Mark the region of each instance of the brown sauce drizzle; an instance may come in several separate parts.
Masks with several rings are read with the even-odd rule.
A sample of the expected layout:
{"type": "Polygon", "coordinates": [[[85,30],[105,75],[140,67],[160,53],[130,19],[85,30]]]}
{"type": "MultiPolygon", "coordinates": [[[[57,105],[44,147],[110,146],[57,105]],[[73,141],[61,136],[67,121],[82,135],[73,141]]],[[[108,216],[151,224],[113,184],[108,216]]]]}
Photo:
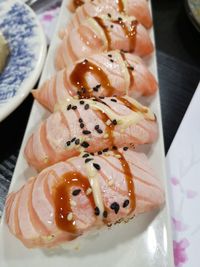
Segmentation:
{"type": "MultiPolygon", "coordinates": [[[[134,79],[132,71],[129,67],[127,67],[128,73],[129,71],[130,83],[129,87],[130,89],[133,84],[134,82],[134,79]]],[[[123,60],[123,61],[128,63],[126,60],[125,56],[123,52],[120,52],[121,56],[123,60]]]]}
{"type": "Polygon", "coordinates": [[[100,117],[104,123],[105,125],[105,134],[108,134],[108,138],[110,143],[110,146],[113,146],[114,144],[113,132],[114,130],[115,125],[112,122],[112,120],[110,125],[108,125],[105,123],[109,120],[110,122],[110,119],[107,114],[101,111],[98,111],[100,115],[100,117]]]}
{"type": "Polygon", "coordinates": [[[84,1],[80,0],[73,0],[73,4],[75,8],[75,9],[84,4],[84,1]]]}
{"type": "Polygon", "coordinates": [[[128,190],[128,194],[130,201],[130,213],[134,210],[136,206],[135,191],[134,187],[133,176],[130,169],[129,165],[122,153],[117,150],[118,151],[114,151],[114,153],[119,155],[122,157],[119,159],[123,170],[123,172],[125,176],[128,190]]]}
{"type": "Polygon", "coordinates": [[[129,51],[129,52],[133,52],[135,49],[136,40],[137,28],[137,22],[136,20],[132,21],[131,20],[131,25],[130,27],[126,27],[128,26],[122,21],[124,20],[115,20],[111,22],[118,25],[120,25],[124,32],[126,37],[129,41],[130,46],[129,51]]]}
{"type": "Polygon", "coordinates": [[[117,8],[118,12],[122,13],[126,10],[124,10],[124,5],[123,0],[116,0],[117,6],[118,4],[118,10],[117,8]]]}
{"type": "MultiPolygon", "coordinates": [[[[110,21],[114,24],[120,25],[124,32],[126,37],[129,41],[130,46],[129,51],[129,52],[133,52],[135,49],[136,40],[137,26],[138,22],[135,20],[131,22],[131,26],[129,27],[123,22],[122,18],[117,20],[112,20],[110,21]]],[[[102,29],[103,30],[107,40],[108,45],[107,49],[110,50],[112,49],[111,44],[111,38],[109,32],[110,30],[105,26],[103,21],[102,19],[98,17],[94,17],[93,19],[95,20],[102,29]]]]}
{"type": "MultiPolygon", "coordinates": [[[[136,205],[135,192],[134,187],[133,176],[130,169],[129,165],[122,153],[117,149],[113,149],[113,153],[116,155],[120,155],[120,158],[119,158],[125,177],[127,185],[128,190],[128,194],[130,201],[130,213],[135,209],[136,205]]],[[[109,118],[106,114],[101,111],[100,114],[102,120],[105,124],[106,128],[106,132],[108,135],[109,140],[112,147],[114,146],[114,142],[113,133],[115,125],[111,123],[109,126],[106,123],[109,118]]],[[[123,102],[126,106],[135,111],[136,109],[136,107],[127,100],[121,97],[118,98],[118,99],[123,102]]],[[[105,219],[103,219],[104,223],[108,223],[109,222],[105,219]]]]}
{"type": "Polygon", "coordinates": [[[110,37],[108,28],[105,26],[103,20],[99,17],[94,17],[93,19],[95,20],[102,29],[103,30],[107,40],[108,45],[107,43],[107,49],[110,50],[111,50],[111,39],[110,37]]]}
{"type": "MultiPolygon", "coordinates": [[[[66,231],[73,234],[78,234],[78,230],[76,226],[76,222],[72,217],[72,221],[67,219],[68,214],[72,212],[71,206],[70,202],[71,190],[70,190],[73,186],[83,190],[86,195],[86,190],[91,187],[88,178],[82,175],[81,173],[72,171],[65,174],[61,177],[61,180],[56,187],[54,191],[54,198],[55,214],[55,218],[56,224],[58,228],[64,231],[66,231]]],[[[90,194],[87,196],[90,202],[92,207],[95,207],[95,203],[94,201],[93,194],[90,194]]]]}
{"type": "Polygon", "coordinates": [[[117,97],[117,99],[124,103],[124,105],[130,109],[135,112],[139,112],[138,111],[145,114],[148,113],[148,109],[145,107],[138,107],[132,103],[130,102],[126,99],[122,97],[117,97]]]}
{"type": "Polygon", "coordinates": [[[73,85],[79,89],[78,94],[80,98],[90,98],[93,96],[93,92],[92,88],[88,85],[86,78],[86,74],[89,73],[93,73],[94,75],[98,80],[101,85],[106,91],[106,95],[109,96],[113,95],[116,89],[115,88],[111,86],[110,82],[106,74],[101,68],[85,59],[84,61],[77,64],[76,65],[70,76],[70,80],[73,85]]]}

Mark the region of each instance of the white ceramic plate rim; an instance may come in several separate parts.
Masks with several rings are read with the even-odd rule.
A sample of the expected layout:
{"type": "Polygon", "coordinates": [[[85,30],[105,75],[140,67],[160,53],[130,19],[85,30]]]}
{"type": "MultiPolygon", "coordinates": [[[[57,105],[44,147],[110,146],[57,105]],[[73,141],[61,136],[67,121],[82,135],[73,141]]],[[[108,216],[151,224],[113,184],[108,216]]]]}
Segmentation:
{"type": "MultiPolygon", "coordinates": [[[[16,95],[12,98],[8,99],[8,102],[5,103],[0,105],[0,122],[4,119],[16,109],[23,101],[28,95],[29,93],[33,88],[38,79],[42,69],[45,60],[46,52],[46,39],[41,25],[36,15],[32,9],[28,6],[20,1],[15,1],[26,7],[30,12],[34,18],[37,25],[39,35],[38,36],[40,40],[40,50],[38,54],[38,58],[33,70],[32,70],[26,78],[21,84],[16,95]]],[[[9,2],[5,2],[5,6],[9,4],[9,2]]],[[[14,0],[12,3],[13,4],[14,0]]]]}

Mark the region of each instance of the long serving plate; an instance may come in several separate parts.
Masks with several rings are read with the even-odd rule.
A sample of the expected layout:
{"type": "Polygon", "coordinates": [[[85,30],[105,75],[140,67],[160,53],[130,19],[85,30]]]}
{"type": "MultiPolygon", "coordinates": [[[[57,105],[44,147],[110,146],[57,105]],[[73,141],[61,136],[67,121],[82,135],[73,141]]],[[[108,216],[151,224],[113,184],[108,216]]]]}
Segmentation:
{"type": "MultiPolygon", "coordinates": [[[[2,222],[0,226],[0,267],[18,267],[25,266],[30,267],[41,266],[45,267],[66,266],[75,267],[79,266],[86,267],[90,266],[121,267],[135,266],[136,267],[174,267],[171,237],[169,207],[168,202],[167,181],[165,171],[165,161],[161,115],[159,92],[151,101],[150,106],[157,116],[159,127],[159,139],[148,151],[148,156],[164,185],[166,194],[166,204],[160,210],[138,216],[128,223],[117,225],[108,230],[106,229],[97,234],[91,235],[71,245],[71,251],[60,248],[52,250],[48,250],[35,249],[29,250],[22,245],[17,239],[10,234],[5,222],[5,215],[3,215],[2,222]]],[[[18,159],[10,188],[10,191],[17,190],[30,176],[35,174],[33,170],[28,166],[23,156],[24,147],[28,138],[40,121],[48,116],[48,112],[40,105],[36,101],[34,103],[18,159]]],[[[57,27],[47,58],[45,66],[42,74],[41,83],[55,73],[54,64],[54,58],[55,50],[59,42],[58,31],[65,26],[70,19],[71,15],[66,8],[69,0],[64,0],[62,5],[57,27]]],[[[150,69],[157,78],[156,56],[155,52],[147,62],[150,69]]],[[[153,30],[149,31],[154,43],[154,35],[153,30]]]]}

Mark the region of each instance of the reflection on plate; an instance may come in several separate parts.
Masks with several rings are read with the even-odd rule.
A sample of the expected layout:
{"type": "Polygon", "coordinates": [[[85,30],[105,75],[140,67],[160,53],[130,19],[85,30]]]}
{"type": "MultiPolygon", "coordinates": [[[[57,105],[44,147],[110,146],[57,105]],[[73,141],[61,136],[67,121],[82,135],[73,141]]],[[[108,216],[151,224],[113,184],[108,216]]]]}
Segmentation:
{"type": "Polygon", "coordinates": [[[41,26],[40,26],[34,13],[29,7],[19,1],[4,1],[0,6],[0,29],[3,33],[8,43],[10,50],[10,56],[6,66],[0,77],[0,121],[10,114],[23,100],[28,94],[33,87],[37,80],[41,71],[45,57],[46,45],[45,38],[41,26]]]}

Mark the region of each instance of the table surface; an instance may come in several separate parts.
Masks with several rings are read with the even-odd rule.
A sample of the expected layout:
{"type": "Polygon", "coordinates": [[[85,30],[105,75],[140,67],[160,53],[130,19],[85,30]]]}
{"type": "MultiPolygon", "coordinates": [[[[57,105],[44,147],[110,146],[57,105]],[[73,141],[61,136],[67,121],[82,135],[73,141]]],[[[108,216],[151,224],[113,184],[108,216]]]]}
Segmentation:
{"type": "MultiPolygon", "coordinates": [[[[200,79],[200,35],[190,22],[185,11],[183,0],[152,0],[155,33],[157,50],[158,72],[160,88],[163,126],[164,130],[165,150],[167,152],[190,101],[200,79]]],[[[33,100],[31,95],[11,115],[0,124],[0,211],[2,211],[5,199],[10,183],[24,133],[30,112],[33,100]]]]}

